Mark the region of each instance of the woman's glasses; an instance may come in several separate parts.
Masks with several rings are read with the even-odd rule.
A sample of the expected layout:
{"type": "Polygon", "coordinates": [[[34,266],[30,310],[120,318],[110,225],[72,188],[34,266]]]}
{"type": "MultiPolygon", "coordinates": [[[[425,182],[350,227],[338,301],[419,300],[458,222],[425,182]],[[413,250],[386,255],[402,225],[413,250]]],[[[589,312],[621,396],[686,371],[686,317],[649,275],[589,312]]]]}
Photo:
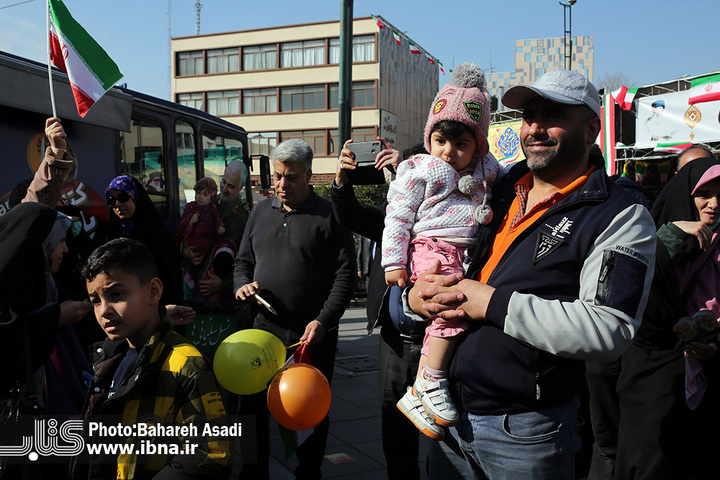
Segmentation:
{"type": "Polygon", "coordinates": [[[121,191],[115,196],[109,196],[106,201],[109,206],[112,207],[118,202],[123,203],[127,202],[131,198],[129,194],[127,192],[121,191]]]}

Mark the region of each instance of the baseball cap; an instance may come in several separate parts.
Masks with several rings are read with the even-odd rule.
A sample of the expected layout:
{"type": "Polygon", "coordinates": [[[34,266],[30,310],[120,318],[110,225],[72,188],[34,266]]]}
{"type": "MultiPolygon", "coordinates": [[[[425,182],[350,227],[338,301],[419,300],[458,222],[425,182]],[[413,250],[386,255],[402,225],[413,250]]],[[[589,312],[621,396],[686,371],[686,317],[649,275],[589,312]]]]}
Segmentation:
{"type": "Polygon", "coordinates": [[[601,111],[600,98],[596,88],[587,78],[580,73],[561,69],[557,69],[548,72],[537,80],[530,86],[515,86],[509,89],[502,98],[502,103],[509,108],[519,109],[523,108],[526,102],[537,95],[554,102],[570,105],[584,105],[590,108],[599,118],[601,111]]]}

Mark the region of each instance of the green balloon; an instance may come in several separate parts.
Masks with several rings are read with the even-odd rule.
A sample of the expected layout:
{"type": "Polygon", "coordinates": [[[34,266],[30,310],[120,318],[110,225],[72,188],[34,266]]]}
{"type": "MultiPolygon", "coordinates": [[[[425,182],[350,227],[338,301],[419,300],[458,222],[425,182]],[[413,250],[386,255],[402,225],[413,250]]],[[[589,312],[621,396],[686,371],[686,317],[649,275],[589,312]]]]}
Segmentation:
{"type": "Polygon", "coordinates": [[[286,348],[280,339],[272,334],[263,330],[255,329],[245,329],[237,332],[227,337],[218,347],[214,355],[213,368],[218,381],[225,389],[235,394],[246,395],[257,393],[264,390],[273,376],[284,364],[286,357],[286,348]]]}

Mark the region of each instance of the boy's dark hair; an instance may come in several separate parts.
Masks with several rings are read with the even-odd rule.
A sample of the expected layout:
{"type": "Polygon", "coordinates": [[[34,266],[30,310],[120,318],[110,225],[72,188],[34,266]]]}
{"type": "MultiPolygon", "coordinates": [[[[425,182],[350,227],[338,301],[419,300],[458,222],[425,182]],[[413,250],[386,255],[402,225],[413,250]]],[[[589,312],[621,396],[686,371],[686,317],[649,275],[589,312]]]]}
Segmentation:
{"type": "Polygon", "coordinates": [[[144,244],[139,241],[126,238],[119,238],[108,242],[98,248],[91,254],[82,270],[83,277],[88,281],[93,281],[100,273],[108,273],[113,270],[118,270],[122,272],[136,276],[143,285],[148,283],[151,279],[158,276],[158,271],[155,260],[150,250],[144,244]]]}
{"type": "Polygon", "coordinates": [[[474,140],[476,134],[468,126],[461,122],[454,120],[442,120],[434,125],[430,133],[437,132],[447,139],[452,140],[456,140],[466,132],[470,133],[474,140]]]}

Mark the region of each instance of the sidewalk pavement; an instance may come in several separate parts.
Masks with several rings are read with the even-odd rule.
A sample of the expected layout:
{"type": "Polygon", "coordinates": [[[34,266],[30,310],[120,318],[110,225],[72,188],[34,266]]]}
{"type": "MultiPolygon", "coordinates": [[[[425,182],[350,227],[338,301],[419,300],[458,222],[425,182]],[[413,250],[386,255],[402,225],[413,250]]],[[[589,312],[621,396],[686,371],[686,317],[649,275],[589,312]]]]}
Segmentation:
{"type": "MultiPolygon", "coordinates": [[[[330,409],[330,428],[322,470],[324,479],[368,480],[378,480],[386,478],[385,461],[382,448],[378,367],[378,329],[369,337],[366,330],[367,322],[364,306],[348,308],[340,322],[338,348],[332,385],[332,401],[330,409]]],[[[271,419],[271,443],[270,478],[277,480],[294,480],[293,471],[297,464],[295,456],[285,459],[284,448],[275,423],[271,419]]],[[[425,467],[430,440],[421,435],[420,453],[422,480],[426,480],[425,467]]]]}

